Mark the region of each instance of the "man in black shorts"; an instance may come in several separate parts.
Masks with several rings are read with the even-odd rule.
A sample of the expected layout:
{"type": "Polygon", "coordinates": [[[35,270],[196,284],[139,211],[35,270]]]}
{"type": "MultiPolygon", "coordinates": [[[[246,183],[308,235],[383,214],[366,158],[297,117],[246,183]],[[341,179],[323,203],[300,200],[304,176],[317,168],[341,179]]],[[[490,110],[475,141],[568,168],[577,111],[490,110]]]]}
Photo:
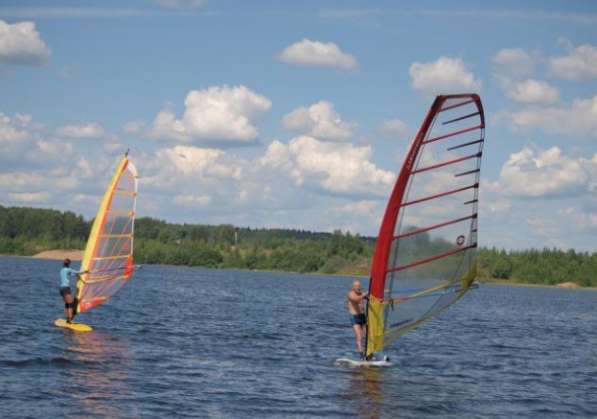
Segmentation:
{"type": "Polygon", "coordinates": [[[356,348],[362,358],[364,355],[362,344],[363,337],[365,333],[366,320],[364,302],[367,297],[367,294],[362,292],[360,281],[355,280],[351,289],[347,294],[348,304],[348,309],[351,316],[351,321],[356,341],[356,348]]]}

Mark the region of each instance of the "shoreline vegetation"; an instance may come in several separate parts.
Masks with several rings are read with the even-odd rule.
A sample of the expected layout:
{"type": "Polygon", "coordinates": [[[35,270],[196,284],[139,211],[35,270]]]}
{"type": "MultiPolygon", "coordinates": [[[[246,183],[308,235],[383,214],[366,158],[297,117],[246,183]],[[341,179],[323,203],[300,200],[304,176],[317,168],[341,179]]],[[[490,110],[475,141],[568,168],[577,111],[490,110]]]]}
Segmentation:
{"type": "MultiPolygon", "coordinates": [[[[207,225],[171,223],[151,218],[138,218],[135,227],[135,263],[197,266],[206,267],[356,276],[368,276],[375,239],[339,231],[324,233],[300,230],[239,228],[231,225],[207,225]]],[[[597,287],[597,253],[593,253],[554,249],[508,251],[482,247],[479,251],[479,281],[499,284],[557,286],[562,288],[597,287]]],[[[0,206],[0,254],[55,259],[69,258],[73,260],[80,260],[92,222],[71,212],[36,208],[0,206]]],[[[421,234],[421,252],[440,249],[448,244],[421,234]]]]}

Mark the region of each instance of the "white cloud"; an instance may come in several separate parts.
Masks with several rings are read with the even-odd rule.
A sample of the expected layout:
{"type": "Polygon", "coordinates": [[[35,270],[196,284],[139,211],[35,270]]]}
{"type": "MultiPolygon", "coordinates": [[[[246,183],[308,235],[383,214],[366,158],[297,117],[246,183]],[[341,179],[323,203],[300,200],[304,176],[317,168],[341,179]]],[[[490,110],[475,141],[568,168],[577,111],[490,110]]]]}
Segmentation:
{"type": "Polygon", "coordinates": [[[568,207],[560,211],[560,214],[565,215],[568,219],[572,220],[577,227],[583,231],[590,230],[597,231],[597,212],[590,212],[582,211],[576,208],[572,207],[568,207]]]}
{"type": "Polygon", "coordinates": [[[597,94],[593,98],[587,99],[577,99],[569,106],[535,107],[531,107],[515,112],[503,112],[498,115],[498,119],[505,119],[510,126],[517,130],[523,130],[533,128],[539,129],[552,134],[577,135],[593,137],[597,137],[597,94]]]}
{"type": "Polygon", "coordinates": [[[559,92],[557,88],[553,87],[546,82],[533,79],[528,79],[523,81],[511,83],[506,92],[509,98],[521,103],[535,103],[550,104],[559,100],[559,92]]]}
{"type": "Polygon", "coordinates": [[[300,107],[283,117],[282,124],[286,129],[293,130],[314,137],[321,140],[338,141],[344,141],[349,139],[352,135],[352,129],[356,127],[355,123],[343,121],[340,115],[334,109],[333,104],[326,101],[320,101],[308,107],[300,107]]]}
{"type": "Polygon", "coordinates": [[[342,51],[336,44],[331,42],[325,43],[317,41],[312,41],[306,38],[301,41],[293,44],[285,48],[279,55],[279,59],[285,63],[306,66],[332,67],[345,70],[353,69],[357,66],[357,62],[353,56],[342,51]]]}
{"type": "Polygon", "coordinates": [[[41,65],[50,57],[50,51],[41,38],[35,27],[35,23],[27,21],[11,24],[0,19],[0,64],[41,65]]]}
{"type": "Polygon", "coordinates": [[[145,128],[145,122],[136,120],[137,121],[129,121],[124,124],[122,128],[124,132],[131,134],[137,134],[142,132],[145,128]]]}
{"type": "Polygon", "coordinates": [[[188,93],[185,102],[185,111],[181,119],[177,119],[172,110],[166,109],[159,112],[155,119],[150,133],[152,137],[174,140],[184,142],[218,141],[231,142],[251,142],[259,135],[253,120],[256,116],[269,110],[272,103],[265,97],[257,94],[244,86],[231,87],[225,86],[213,86],[203,90],[193,90],[188,93]]]}
{"type": "Polygon", "coordinates": [[[411,84],[414,89],[427,93],[435,94],[439,93],[474,92],[481,90],[481,82],[475,78],[473,73],[468,70],[462,60],[458,58],[441,57],[433,62],[423,63],[415,62],[410,66],[409,71],[411,79],[411,84]]]}
{"type": "Polygon", "coordinates": [[[56,130],[56,134],[61,137],[65,138],[74,139],[99,139],[105,136],[105,131],[102,126],[97,123],[93,122],[87,123],[66,125],[61,127],[56,130]]]}
{"type": "Polygon", "coordinates": [[[47,202],[50,198],[50,194],[47,192],[28,192],[18,193],[9,193],[8,195],[11,200],[16,201],[20,203],[42,203],[47,202]]]}
{"type": "Polygon", "coordinates": [[[156,156],[160,165],[164,162],[175,168],[179,173],[201,177],[229,178],[234,179],[240,179],[242,175],[242,168],[235,164],[227,158],[226,153],[221,150],[188,146],[176,146],[172,148],[158,150],[156,156]]]}
{"type": "Polygon", "coordinates": [[[407,124],[401,120],[397,118],[383,121],[380,129],[382,133],[389,136],[393,136],[404,137],[408,135],[409,131],[407,124]]]}
{"type": "Polygon", "coordinates": [[[534,73],[535,65],[533,58],[525,51],[519,48],[507,48],[499,50],[492,58],[492,63],[494,66],[497,73],[502,76],[520,78],[529,77],[534,73]]]}
{"type": "Polygon", "coordinates": [[[337,206],[333,208],[334,211],[342,213],[363,215],[368,216],[368,215],[377,214],[379,210],[379,201],[365,200],[359,200],[361,201],[351,202],[343,205],[337,206]]]}
{"type": "Polygon", "coordinates": [[[208,206],[211,202],[211,197],[207,195],[177,195],[174,199],[174,203],[187,207],[204,207],[208,206]]]}
{"type": "Polygon", "coordinates": [[[552,74],[563,79],[579,81],[586,80],[597,79],[597,47],[589,44],[583,44],[569,51],[568,55],[557,57],[553,57],[549,59],[549,66],[552,74]]]}
{"type": "Polygon", "coordinates": [[[492,213],[499,213],[508,212],[512,209],[512,204],[510,200],[502,198],[495,199],[488,199],[486,206],[492,213]]]}
{"type": "Polygon", "coordinates": [[[508,161],[502,166],[499,183],[507,195],[526,197],[540,197],[574,195],[586,193],[589,185],[591,165],[593,164],[590,160],[582,159],[574,159],[563,154],[560,148],[554,147],[543,151],[525,147],[520,152],[511,154],[508,161]]]}
{"type": "Polygon", "coordinates": [[[291,140],[288,145],[275,140],[268,148],[265,155],[260,161],[263,166],[281,170],[285,174],[289,175],[297,186],[313,186],[329,193],[350,196],[364,195],[371,196],[386,196],[394,180],[395,174],[379,169],[371,161],[371,148],[367,146],[363,147],[357,147],[347,143],[326,143],[311,137],[301,136],[291,140]]]}
{"type": "Polygon", "coordinates": [[[31,120],[31,116],[29,115],[17,114],[12,118],[0,112],[0,144],[4,146],[12,144],[20,143],[32,137],[28,130],[28,126],[31,120]]]}
{"type": "Polygon", "coordinates": [[[203,8],[208,4],[208,0],[154,0],[156,4],[162,7],[182,11],[197,10],[203,8]]]}
{"type": "Polygon", "coordinates": [[[73,155],[74,151],[72,144],[58,141],[54,140],[50,141],[46,140],[38,140],[36,143],[36,149],[32,151],[34,152],[36,158],[40,160],[47,160],[49,159],[56,160],[73,155]]]}

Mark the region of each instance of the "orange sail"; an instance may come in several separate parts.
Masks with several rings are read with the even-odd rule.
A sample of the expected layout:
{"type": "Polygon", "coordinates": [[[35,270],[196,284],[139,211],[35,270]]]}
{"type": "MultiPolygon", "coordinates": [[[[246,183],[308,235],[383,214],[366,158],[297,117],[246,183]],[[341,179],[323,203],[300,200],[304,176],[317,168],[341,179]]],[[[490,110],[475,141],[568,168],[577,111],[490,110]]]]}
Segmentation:
{"type": "Polygon", "coordinates": [[[115,295],[126,282],[131,278],[133,271],[133,248],[135,209],[137,193],[137,170],[125,154],[119,164],[105,193],[95,218],[85,251],[80,270],[89,272],[80,275],[77,294],[77,313],[85,312],[105,302],[115,295]]]}

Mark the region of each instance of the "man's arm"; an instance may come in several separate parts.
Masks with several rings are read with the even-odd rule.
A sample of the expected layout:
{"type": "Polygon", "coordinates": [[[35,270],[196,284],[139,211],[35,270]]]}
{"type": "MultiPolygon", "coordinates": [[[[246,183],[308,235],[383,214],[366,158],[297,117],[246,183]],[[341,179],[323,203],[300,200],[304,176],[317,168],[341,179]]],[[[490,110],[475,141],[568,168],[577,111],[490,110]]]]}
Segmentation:
{"type": "Polygon", "coordinates": [[[360,304],[363,300],[367,298],[367,294],[365,293],[360,295],[352,291],[350,291],[348,295],[348,299],[352,302],[356,304],[360,304]]]}

